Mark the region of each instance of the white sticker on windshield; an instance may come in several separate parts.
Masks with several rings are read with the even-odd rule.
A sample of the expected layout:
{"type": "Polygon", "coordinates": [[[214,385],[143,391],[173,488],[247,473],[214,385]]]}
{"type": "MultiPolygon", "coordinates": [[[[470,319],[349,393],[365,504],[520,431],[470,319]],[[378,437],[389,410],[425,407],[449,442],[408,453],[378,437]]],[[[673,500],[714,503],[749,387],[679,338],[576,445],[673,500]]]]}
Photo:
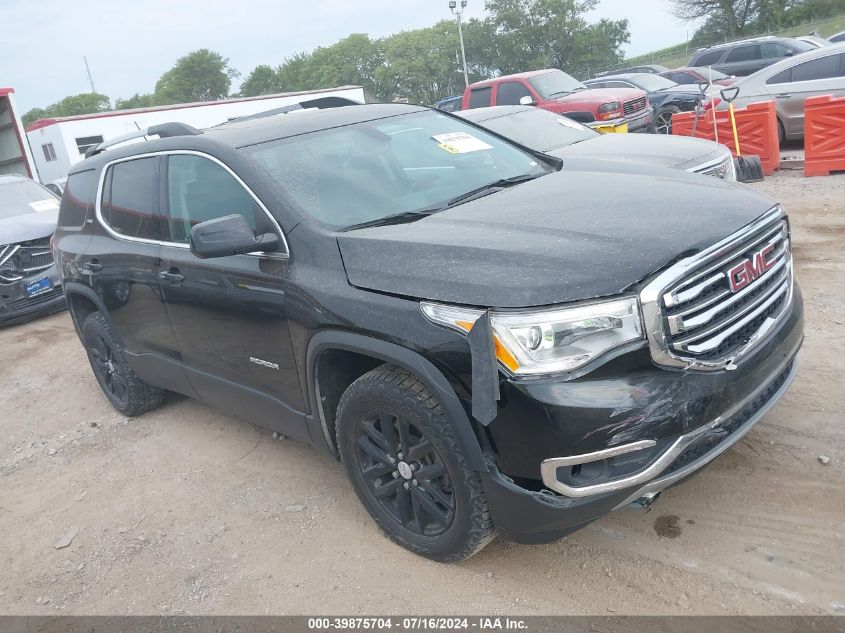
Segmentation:
{"type": "Polygon", "coordinates": [[[439,147],[448,152],[456,154],[460,154],[492,149],[492,146],[473,136],[467,133],[461,132],[436,135],[431,138],[438,142],[439,147]]]}
{"type": "Polygon", "coordinates": [[[54,210],[59,208],[59,204],[57,200],[53,199],[45,199],[37,201],[31,202],[30,201],[29,205],[34,211],[39,212],[49,211],[54,210]]]}

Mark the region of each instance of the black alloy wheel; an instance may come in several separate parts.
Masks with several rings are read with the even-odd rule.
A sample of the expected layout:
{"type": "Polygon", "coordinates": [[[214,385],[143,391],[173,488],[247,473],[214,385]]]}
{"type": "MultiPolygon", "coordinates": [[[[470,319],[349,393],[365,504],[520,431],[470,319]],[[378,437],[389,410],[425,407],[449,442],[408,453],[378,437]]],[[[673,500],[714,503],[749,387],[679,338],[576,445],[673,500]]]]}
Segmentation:
{"type": "Polygon", "coordinates": [[[102,388],[117,406],[121,405],[126,406],[128,399],[127,379],[120,364],[116,359],[114,351],[110,344],[101,333],[96,332],[89,335],[88,340],[92,368],[102,388]]]}
{"type": "Polygon", "coordinates": [[[356,431],[356,461],[373,497],[383,510],[410,531],[423,536],[438,536],[447,530],[452,523],[455,513],[455,497],[450,477],[434,447],[414,424],[402,417],[385,411],[374,411],[359,421],[356,431]]]}
{"type": "Polygon", "coordinates": [[[654,133],[659,134],[672,134],[672,118],[674,114],[681,112],[681,110],[675,106],[670,105],[659,109],[655,115],[653,126],[654,133]]]}

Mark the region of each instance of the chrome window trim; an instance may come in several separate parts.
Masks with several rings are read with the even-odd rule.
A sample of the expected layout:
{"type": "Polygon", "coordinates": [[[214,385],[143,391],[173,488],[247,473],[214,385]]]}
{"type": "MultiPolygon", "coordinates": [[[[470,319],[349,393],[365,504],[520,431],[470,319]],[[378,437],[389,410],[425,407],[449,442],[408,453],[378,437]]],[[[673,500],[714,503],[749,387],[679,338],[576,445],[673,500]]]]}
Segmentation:
{"type": "Polygon", "coordinates": [[[207,159],[217,164],[229,173],[239,185],[243,187],[262,210],[278,233],[284,246],[284,252],[261,252],[244,254],[248,256],[267,257],[278,259],[290,259],[290,250],[285,235],[278,223],[261,200],[243,180],[225,163],[212,155],[196,150],[163,150],[154,152],[149,152],[116,159],[108,162],[104,165],[100,174],[97,188],[95,204],[95,215],[100,225],[108,234],[117,239],[155,245],[190,249],[190,244],[161,240],[156,240],[124,235],[117,232],[104,220],[101,210],[101,206],[105,177],[111,167],[116,164],[146,158],[176,155],[191,155],[207,159]]]}
{"type": "Polygon", "coordinates": [[[783,308],[773,317],[765,321],[747,344],[726,359],[715,361],[704,361],[676,354],[671,351],[665,337],[663,323],[664,315],[661,305],[661,298],[672,286],[686,277],[690,277],[708,263],[728,254],[740,244],[766,228],[786,218],[786,212],[777,204],[755,221],[698,254],[681,260],[661,273],[643,288],[640,294],[640,301],[647,338],[652,358],[656,364],[663,366],[706,371],[731,370],[736,368],[736,362],[749,353],[788,312],[792,302],[794,273],[791,254],[789,255],[788,288],[783,308]]]}

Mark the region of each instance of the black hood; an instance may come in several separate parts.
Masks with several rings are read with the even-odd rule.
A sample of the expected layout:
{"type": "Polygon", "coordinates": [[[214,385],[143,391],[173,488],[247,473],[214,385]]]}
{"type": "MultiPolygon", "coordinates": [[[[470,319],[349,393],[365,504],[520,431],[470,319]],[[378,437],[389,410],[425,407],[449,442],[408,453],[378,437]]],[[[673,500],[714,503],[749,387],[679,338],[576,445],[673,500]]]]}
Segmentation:
{"type": "Polygon", "coordinates": [[[58,216],[58,209],[39,212],[27,213],[0,220],[0,246],[32,240],[51,236],[55,232],[58,216]]]}
{"type": "Polygon", "coordinates": [[[412,223],[355,230],[337,237],[350,284],[358,287],[429,300],[493,307],[523,307],[552,304],[618,294],[679,258],[700,251],[748,224],[773,206],[773,202],[746,187],[674,170],[597,161],[579,161],[577,167],[565,165],[563,170],[456,207],[412,223]]]}

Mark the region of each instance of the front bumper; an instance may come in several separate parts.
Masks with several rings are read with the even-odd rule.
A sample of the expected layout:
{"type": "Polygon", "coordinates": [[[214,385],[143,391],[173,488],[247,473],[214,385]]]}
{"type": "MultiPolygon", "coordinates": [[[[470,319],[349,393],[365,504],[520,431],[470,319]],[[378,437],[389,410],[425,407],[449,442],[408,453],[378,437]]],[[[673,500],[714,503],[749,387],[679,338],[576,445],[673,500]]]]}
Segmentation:
{"type": "Polygon", "coordinates": [[[586,124],[587,126],[600,131],[619,128],[626,125],[628,133],[639,132],[646,132],[650,131],[653,120],[653,109],[650,105],[643,110],[631,116],[618,118],[613,120],[595,121],[586,124]]]}
{"type": "Polygon", "coordinates": [[[65,299],[57,269],[55,264],[44,270],[40,271],[19,281],[9,284],[0,284],[0,325],[15,325],[42,316],[63,310],[66,306],[65,299]],[[28,296],[25,290],[26,284],[46,278],[50,281],[50,289],[32,297],[28,296]]]}
{"type": "Polygon", "coordinates": [[[507,399],[499,417],[489,426],[491,446],[497,450],[497,468],[483,475],[485,489],[497,529],[505,537],[518,542],[533,543],[553,541],[614,510],[640,498],[650,499],[660,492],[692,475],[743,437],[784,394],[795,376],[795,357],[803,340],[803,313],[800,290],[796,286],[790,313],[770,339],[734,371],[705,372],[673,371],[654,366],[642,367],[637,352],[626,354],[593,373],[576,380],[533,387],[533,395],[546,398],[531,415],[543,415],[539,420],[522,418],[522,432],[517,435],[519,421],[506,414],[525,405],[524,390],[504,389],[507,399]]]}

